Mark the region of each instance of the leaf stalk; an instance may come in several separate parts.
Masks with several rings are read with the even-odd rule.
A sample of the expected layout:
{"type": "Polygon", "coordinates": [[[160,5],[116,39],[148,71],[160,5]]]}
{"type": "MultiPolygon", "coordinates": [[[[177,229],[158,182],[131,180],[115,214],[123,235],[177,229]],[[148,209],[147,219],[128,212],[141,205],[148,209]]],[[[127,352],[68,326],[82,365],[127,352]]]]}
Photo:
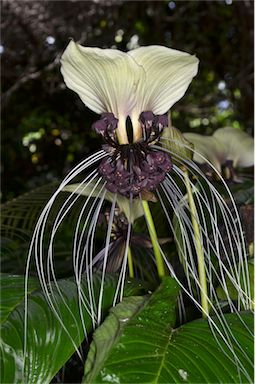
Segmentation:
{"type": "Polygon", "coordinates": [[[161,278],[165,276],[165,270],[164,261],[162,257],[159,245],[156,231],[155,227],[151,213],[148,202],[142,199],[142,203],[149,233],[154,253],[155,257],[156,264],[159,277],[161,278]]]}
{"type": "Polygon", "coordinates": [[[203,246],[201,233],[198,222],[198,215],[195,203],[187,169],[184,169],[184,176],[187,193],[188,199],[191,215],[192,225],[194,233],[195,245],[197,257],[198,267],[198,271],[200,287],[201,304],[202,308],[202,314],[203,318],[207,317],[209,313],[208,295],[207,286],[205,266],[203,246]]]}

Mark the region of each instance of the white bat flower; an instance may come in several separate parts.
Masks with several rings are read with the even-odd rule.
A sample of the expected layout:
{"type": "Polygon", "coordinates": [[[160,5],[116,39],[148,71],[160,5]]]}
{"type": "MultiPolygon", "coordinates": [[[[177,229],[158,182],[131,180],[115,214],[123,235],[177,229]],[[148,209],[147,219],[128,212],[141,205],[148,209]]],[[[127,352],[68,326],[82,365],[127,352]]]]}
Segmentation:
{"type": "MultiPolygon", "coordinates": [[[[198,69],[198,59],[190,54],[161,46],[141,47],[127,53],[118,50],[84,47],[71,41],[64,52],[61,61],[61,69],[66,85],[77,93],[86,106],[102,116],[92,126],[105,142],[101,150],[92,154],[71,170],[59,186],[41,213],[33,237],[28,258],[26,280],[27,288],[29,266],[33,257],[44,293],[51,307],[66,331],[69,326],[60,315],[54,299],[53,284],[61,297],[54,263],[56,239],[61,233],[63,223],[77,205],[82,202],[79,212],[71,232],[70,253],[79,302],[80,319],[73,321],[81,321],[85,339],[87,335],[87,326],[84,322],[84,313],[88,313],[95,329],[102,320],[106,274],[114,269],[118,276],[112,305],[122,300],[127,276],[141,278],[148,276],[159,281],[166,273],[175,278],[183,292],[179,299],[180,319],[185,312],[184,298],[192,301],[202,314],[210,320],[210,324],[231,350],[233,345],[228,336],[229,326],[225,322],[215,285],[216,281],[224,293],[231,312],[252,307],[245,244],[239,215],[227,185],[219,173],[219,178],[229,198],[229,203],[225,201],[216,188],[191,158],[183,156],[187,142],[170,135],[162,136],[164,129],[171,133],[166,113],[184,94],[198,69]],[[164,223],[170,238],[174,239],[176,247],[174,263],[179,266],[179,271],[170,263],[174,260],[164,253],[161,245],[165,243],[164,239],[159,240],[153,215],[148,207],[156,202],[157,223],[164,223]],[[101,213],[107,217],[107,225],[101,236],[101,249],[96,241],[101,213]],[[144,232],[138,236],[134,223],[139,218],[143,223],[144,232]],[[231,297],[230,284],[238,293],[237,309],[231,297]],[[95,268],[100,271],[100,288],[95,288],[95,268]],[[217,326],[216,317],[221,321],[221,331],[217,326]],[[82,289],[84,278],[88,294],[82,289]],[[173,143],[176,149],[171,150],[173,143]]],[[[235,360],[238,364],[238,356],[233,352],[235,360]]]]}

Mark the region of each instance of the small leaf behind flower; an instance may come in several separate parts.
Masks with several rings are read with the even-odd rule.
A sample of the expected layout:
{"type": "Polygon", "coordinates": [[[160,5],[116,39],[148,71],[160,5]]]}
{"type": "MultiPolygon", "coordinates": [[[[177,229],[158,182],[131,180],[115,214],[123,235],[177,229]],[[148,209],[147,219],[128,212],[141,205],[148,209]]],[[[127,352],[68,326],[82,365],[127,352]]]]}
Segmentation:
{"type": "MultiPolygon", "coordinates": [[[[127,220],[132,223],[138,218],[144,215],[144,211],[140,199],[132,199],[132,206],[130,210],[130,200],[122,195],[117,194],[117,204],[120,210],[125,213],[127,220]]],[[[97,197],[98,196],[103,184],[101,183],[98,184],[94,190],[97,180],[92,180],[90,183],[85,186],[79,186],[79,184],[72,184],[65,187],[63,191],[72,193],[73,192],[85,196],[97,197]]],[[[114,198],[114,194],[108,191],[106,192],[105,199],[112,203],[114,198]]]]}
{"type": "Polygon", "coordinates": [[[171,126],[170,117],[169,120],[169,127],[165,128],[161,137],[161,143],[162,147],[170,151],[170,154],[173,156],[172,161],[175,163],[179,164],[179,160],[191,160],[193,157],[193,144],[189,142],[179,130],[173,126],[171,126]]]}

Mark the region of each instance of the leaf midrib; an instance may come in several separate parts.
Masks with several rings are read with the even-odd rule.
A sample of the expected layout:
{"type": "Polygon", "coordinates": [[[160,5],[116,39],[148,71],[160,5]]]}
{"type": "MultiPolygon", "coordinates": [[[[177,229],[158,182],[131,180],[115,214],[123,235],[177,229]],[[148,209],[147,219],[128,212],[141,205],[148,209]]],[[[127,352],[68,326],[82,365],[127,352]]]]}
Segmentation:
{"type": "Polygon", "coordinates": [[[174,331],[172,328],[171,331],[164,349],[163,350],[164,352],[162,356],[162,360],[158,370],[157,374],[153,383],[158,384],[159,382],[158,380],[160,376],[162,369],[164,366],[164,364],[166,357],[167,350],[171,342],[174,332],[174,331]]]}

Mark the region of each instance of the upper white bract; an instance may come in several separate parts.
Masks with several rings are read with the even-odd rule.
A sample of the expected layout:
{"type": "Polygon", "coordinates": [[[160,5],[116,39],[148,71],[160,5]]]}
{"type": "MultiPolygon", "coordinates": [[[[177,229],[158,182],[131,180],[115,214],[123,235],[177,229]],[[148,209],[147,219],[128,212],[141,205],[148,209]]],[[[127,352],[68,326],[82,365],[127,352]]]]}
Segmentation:
{"type": "Polygon", "coordinates": [[[126,131],[126,117],[131,117],[134,133],[134,141],[140,138],[140,125],[138,120],[142,111],[151,111],[155,114],[165,114],[175,102],[183,96],[193,77],[197,74],[198,66],[198,58],[189,54],[161,46],[153,46],[141,47],[126,53],[113,49],[105,49],[84,47],[71,40],[61,58],[61,69],[66,85],[77,93],[85,104],[96,113],[111,112],[119,119],[118,130],[118,136],[123,142],[127,142],[126,131]]]}
{"type": "Polygon", "coordinates": [[[227,160],[233,161],[233,167],[249,167],[254,165],[254,142],[253,138],[243,131],[230,127],[224,127],[226,128],[221,128],[215,131],[212,136],[205,136],[193,133],[183,133],[184,137],[189,141],[194,144],[195,149],[194,160],[199,163],[204,163],[204,159],[199,154],[203,156],[221,173],[221,166],[225,164],[227,160]]]}

